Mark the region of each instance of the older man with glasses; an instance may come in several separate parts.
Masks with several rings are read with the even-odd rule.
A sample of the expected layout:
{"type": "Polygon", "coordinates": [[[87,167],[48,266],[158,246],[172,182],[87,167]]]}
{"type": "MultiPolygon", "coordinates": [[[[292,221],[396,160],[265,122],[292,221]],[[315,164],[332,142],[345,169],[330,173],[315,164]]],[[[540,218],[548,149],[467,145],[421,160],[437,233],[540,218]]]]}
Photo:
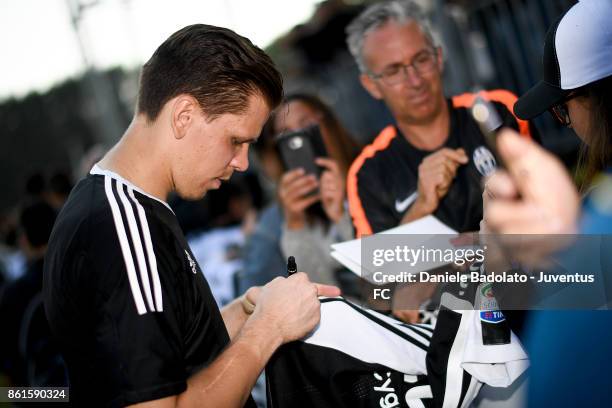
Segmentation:
{"type": "MultiPolygon", "coordinates": [[[[483,137],[469,110],[477,95],[465,94],[448,99],[444,95],[442,80],[443,55],[418,7],[412,1],[392,0],[371,5],[347,27],[347,44],[360,69],[362,85],[374,98],[385,101],[396,122],[384,129],[371,145],[367,146],[353,164],[349,172],[347,183],[350,210],[358,236],[372,234],[432,214],[452,228],[461,232],[478,230],[482,214],[482,199],[481,178],[495,170],[496,158],[488,148],[483,137]]],[[[529,124],[514,117],[511,112],[516,97],[505,89],[479,93],[494,104],[501,118],[500,126],[509,126],[530,137],[529,124]]]]}

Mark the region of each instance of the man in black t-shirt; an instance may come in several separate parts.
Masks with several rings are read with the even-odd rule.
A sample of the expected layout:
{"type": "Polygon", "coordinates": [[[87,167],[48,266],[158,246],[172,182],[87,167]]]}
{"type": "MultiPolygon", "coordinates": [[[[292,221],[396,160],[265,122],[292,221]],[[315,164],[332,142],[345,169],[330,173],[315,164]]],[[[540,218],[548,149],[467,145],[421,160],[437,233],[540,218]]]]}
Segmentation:
{"type": "Polygon", "coordinates": [[[268,56],[248,40],[227,29],[204,25],[191,25],[175,33],[158,48],[142,70],[135,118],[121,139],[73,190],[54,225],[44,265],[44,302],[49,323],[63,350],[70,381],[70,400],[77,406],[123,406],[130,405],[163,407],[188,406],[225,407],[255,406],[249,392],[273,351],[282,344],[302,337],[317,324],[321,313],[317,295],[337,296],[337,288],[311,284],[303,272],[288,278],[278,278],[261,288],[253,288],[220,311],[166,200],[172,190],[187,199],[200,199],[208,190],[217,188],[235,172],[248,168],[248,145],[256,140],[271,111],[280,102],[282,91],[281,78],[268,56]]]}
{"type": "MultiPolygon", "coordinates": [[[[394,117],[396,123],[384,129],[371,145],[367,146],[353,163],[348,174],[347,186],[350,210],[358,236],[372,234],[432,214],[452,228],[461,232],[478,230],[482,214],[482,196],[481,179],[495,169],[496,161],[468,109],[472,106],[476,95],[466,94],[449,99],[444,98],[442,83],[442,49],[437,46],[418,7],[410,0],[393,0],[371,5],[347,27],[347,43],[360,68],[362,84],[374,98],[384,100],[394,117]]],[[[514,118],[511,113],[516,97],[508,91],[498,90],[479,93],[484,98],[490,100],[500,115],[500,126],[510,126],[530,137],[529,123],[514,118]]]]}

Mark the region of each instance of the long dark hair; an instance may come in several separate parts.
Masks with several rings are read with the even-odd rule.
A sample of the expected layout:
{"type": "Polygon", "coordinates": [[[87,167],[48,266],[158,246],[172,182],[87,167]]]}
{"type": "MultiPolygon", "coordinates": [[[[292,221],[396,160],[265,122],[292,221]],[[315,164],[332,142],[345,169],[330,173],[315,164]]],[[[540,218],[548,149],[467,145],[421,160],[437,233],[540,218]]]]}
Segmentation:
{"type": "Polygon", "coordinates": [[[610,76],[588,85],[584,89],[584,95],[590,103],[588,133],[585,144],[582,145],[578,162],[578,170],[583,173],[584,178],[581,184],[581,191],[586,192],[596,175],[612,164],[612,76],[610,76]]]}

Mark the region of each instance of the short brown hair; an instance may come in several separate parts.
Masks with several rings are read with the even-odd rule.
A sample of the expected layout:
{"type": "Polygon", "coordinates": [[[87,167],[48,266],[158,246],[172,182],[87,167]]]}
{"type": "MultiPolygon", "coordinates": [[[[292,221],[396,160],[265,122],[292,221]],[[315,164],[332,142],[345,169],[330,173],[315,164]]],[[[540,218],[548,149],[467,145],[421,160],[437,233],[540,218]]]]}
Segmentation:
{"type": "Polygon", "coordinates": [[[159,46],[150,59],[144,65],[141,72],[137,106],[137,113],[146,115],[149,121],[155,121],[165,103],[177,95],[188,94],[197,99],[204,112],[211,120],[219,115],[227,113],[239,114],[246,111],[249,96],[258,93],[265,99],[270,109],[274,109],[282,99],[282,78],[268,55],[249,40],[228,29],[204,24],[197,24],[187,26],[173,34],[159,46]]]}

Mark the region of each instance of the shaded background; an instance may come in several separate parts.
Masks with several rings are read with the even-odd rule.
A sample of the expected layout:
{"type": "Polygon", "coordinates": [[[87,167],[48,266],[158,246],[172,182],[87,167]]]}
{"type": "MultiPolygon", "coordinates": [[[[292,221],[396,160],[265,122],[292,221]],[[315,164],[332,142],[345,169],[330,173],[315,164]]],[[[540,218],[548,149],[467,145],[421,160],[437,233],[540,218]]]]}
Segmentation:
{"type": "MultiPolygon", "coordinates": [[[[313,0],[200,0],[75,0],[5,1],[0,4],[0,53],[3,57],[0,81],[0,235],[0,293],[4,282],[15,280],[23,271],[25,262],[18,245],[18,216],[23,205],[40,198],[60,206],[71,187],[119,139],[131,120],[137,91],[139,67],[168,35],[187,24],[199,22],[227,26],[250,38],[270,54],[283,74],[287,92],[299,91],[316,94],[333,108],[342,123],[361,144],[368,144],[392,119],[384,104],[371,98],[359,84],[357,68],[345,45],[345,26],[371,1],[327,0],[318,3],[313,0]],[[51,31],[63,34],[56,41],[51,31]]],[[[505,88],[517,94],[523,93],[540,78],[542,47],[546,30],[558,16],[576,1],[569,0],[419,0],[432,22],[445,56],[444,80],[446,93],[450,96],[480,88],[505,88]]],[[[218,277],[228,296],[218,303],[229,301],[237,292],[232,278],[240,268],[245,220],[273,199],[255,159],[251,168],[198,202],[187,203],[174,197],[170,201],[191,244],[217,249],[225,257],[207,278],[213,284],[218,277]]],[[[535,121],[545,147],[560,156],[569,168],[575,165],[578,143],[573,133],[558,126],[548,114],[535,121]]],[[[215,266],[214,259],[197,260],[215,266]]],[[[0,372],[0,386],[6,384],[0,372]]]]}
{"type": "MultiPolygon", "coordinates": [[[[101,71],[87,61],[86,50],[82,50],[87,71],[43,92],[33,92],[21,97],[5,97],[0,102],[0,171],[3,176],[0,200],[0,213],[5,215],[21,200],[27,179],[37,173],[49,177],[60,170],[78,179],[84,171],[80,166],[84,155],[98,144],[100,153],[118,140],[131,119],[137,87],[138,69],[115,68],[101,71]]],[[[476,86],[487,88],[506,88],[520,95],[541,76],[540,62],[543,40],[546,29],[561,12],[576,1],[570,0],[431,0],[421,2],[432,19],[445,54],[445,88],[449,96],[471,90],[476,86]]],[[[285,78],[287,91],[304,90],[317,94],[334,108],[343,123],[360,142],[367,143],[391,120],[385,106],[369,97],[358,82],[358,71],[345,46],[344,27],[369,2],[328,0],[318,4],[310,17],[265,47],[280,68],[285,78]]],[[[535,121],[546,147],[559,155],[571,166],[574,160],[577,143],[574,135],[557,127],[547,114],[535,121]]],[[[101,2],[69,1],[77,4],[84,3],[91,8],[100,7],[101,2]]],[[[98,32],[90,29],[90,35],[103,35],[111,27],[100,27],[98,32]]],[[[74,25],[90,11],[82,6],[81,17],[73,17],[74,25]]],[[[282,18],[269,12],[266,19],[282,18]]],[[[206,2],[201,1],[201,8],[206,11],[206,2]]],[[[45,69],[45,62],[41,61],[39,69],[45,69]]],[[[258,2],[264,9],[266,1],[258,2]]]]}

